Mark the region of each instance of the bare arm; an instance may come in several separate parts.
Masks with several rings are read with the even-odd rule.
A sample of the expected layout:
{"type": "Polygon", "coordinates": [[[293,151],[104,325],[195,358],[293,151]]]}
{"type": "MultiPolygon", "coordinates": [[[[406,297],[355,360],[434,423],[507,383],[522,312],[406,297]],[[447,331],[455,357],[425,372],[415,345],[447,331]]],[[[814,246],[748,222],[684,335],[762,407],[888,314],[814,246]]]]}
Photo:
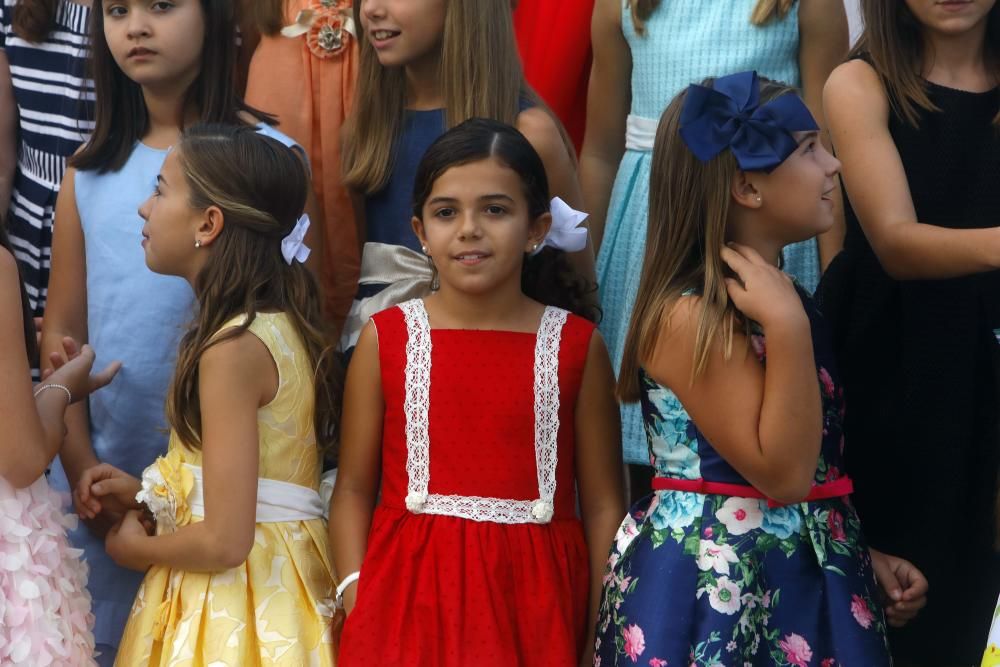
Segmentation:
{"type": "Polygon", "coordinates": [[[613,393],[615,378],[604,342],[596,331],[592,336],[576,407],[575,430],[576,434],[576,463],[581,512],[590,560],[591,581],[589,605],[587,650],[581,660],[580,665],[592,665],[593,657],[594,635],[605,569],[614,535],[626,512],[623,484],[623,468],[620,435],[620,414],[613,393]]]}
{"type": "Polygon", "coordinates": [[[631,100],[631,77],[632,65],[631,52],[622,32],[621,21],[621,3],[616,0],[596,0],[591,26],[593,57],[588,93],[586,131],[580,159],[580,177],[586,209],[590,213],[589,226],[596,254],[602,242],[610,199],[618,168],[625,150],[626,121],[631,100]]]}
{"type": "Polygon", "coordinates": [[[214,345],[203,354],[199,363],[199,386],[202,419],[203,467],[205,510],[204,520],[184,526],[173,533],[156,536],[139,535],[136,513],[130,512],[121,528],[108,533],[107,552],[121,565],[141,570],[153,564],[191,572],[217,572],[236,567],[245,561],[253,545],[255,531],[259,451],[257,410],[272,399],[277,389],[277,371],[267,347],[251,333],[246,332],[236,338],[214,345]]]}
{"type": "MultiPolygon", "coordinates": [[[[519,113],[517,126],[539,154],[544,165],[551,195],[563,199],[567,204],[575,209],[582,209],[584,204],[574,162],[562,138],[555,119],[542,109],[532,108],[519,113]]],[[[588,246],[581,251],[568,254],[570,261],[581,276],[590,281],[595,280],[593,247],[588,237],[588,246]]],[[[588,222],[584,222],[582,226],[588,226],[588,222]]]]}
{"type": "MultiPolygon", "coordinates": [[[[75,197],[75,169],[69,168],[65,173],[56,205],[50,277],[41,344],[41,355],[43,370],[52,367],[48,360],[51,353],[63,355],[62,339],[69,336],[82,344],[88,341],[85,243],[75,197]]],[[[66,438],[59,453],[71,489],[75,487],[83,471],[99,462],[91,446],[87,402],[81,402],[66,410],[66,438]]]]}
{"type": "Polygon", "coordinates": [[[877,73],[865,61],[853,60],[838,67],[831,76],[824,91],[825,106],[833,142],[843,166],[842,175],[851,204],[869,242],[886,272],[896,280],[944,279],[1000,269],[1000,229],[949,229],[918,222],[903,164],[888,129],[889,103],[877,73]]]}
{"type": "MultiPolygon", "coordinates": [[[[345,390],[340,454],[337,480],[331,502],[329,522],[329,539],[335,571],[340,578],[360,570],[366,552],[368,535],[379,489],[381,461],[382,423],[384,412],[377,338],[373,323],[369,323],[362,331],[348,369],[345,390]]],[[[344,594],[345,606],[349,614],[353,608],[356,597],[356,586],[350,586],[344,594]]]]}
{"type": "Polygon", "coordinates": [[[17,162],[17,139],[18,111],[15,100],[8,59],[4,50],[0,49],[0,224],[4,224],[5,216],[10,202],[17,162]]]}
{"type": "MultiPolygon", "coordinates": [[[[821,139],[828,150],[832,147],[823,110],[823,88],[831,72],[844,61],[849,49],[849,28],[845,9],[842,0],[800,0],[799,17],[800,44],[799,65],[804,100],[821,128],[821,139]]],[[[837,190],[833,195],[835,227],[818,237],[821,265],[824,271],[843,245],[845,230],[843,201],[838,180],[837,190]]]]}
{"type": "Polygon", "coordinates": [[[763,326],[768,350],[766,371],[757,360],[745,335],[734,333],[731,358],[725,359],[723,342],[716,340],[710,348],[707,367],[692,383],[693,355],[700,314],[700,297],[683,297],[664,323],[654,355],[644,367],[656,381],[671,388],[717,452],[758,490],[779,502],[794,503],[807,496],[814,475],[822,438],[822,411],[809,322],[789,278],[764,262],[754,251],[740,250],[755,258],[735,257],[736,251],[725,248],[722,255],[747,286],[746,290],[737,283],[729,287],[736,307],[763,326]]]}

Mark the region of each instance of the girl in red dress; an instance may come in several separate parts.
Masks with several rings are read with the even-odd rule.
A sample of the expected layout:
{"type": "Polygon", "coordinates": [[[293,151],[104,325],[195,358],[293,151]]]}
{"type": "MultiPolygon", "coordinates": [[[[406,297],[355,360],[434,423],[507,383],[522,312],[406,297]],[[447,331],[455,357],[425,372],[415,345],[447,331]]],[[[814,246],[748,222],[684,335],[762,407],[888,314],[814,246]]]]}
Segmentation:
{"type": "Polygon", "coordinates": [[[412,225],[441,285],[430,297],[407,302],[375,315],[362,332],[348,371],[338,480],[331,505],[330,532],[333,561],[344,582],[338,592],[348,614],[340,649],[340,665],[403,664],[446,666],[573,665],[591,662],[596,605],[611,540],[624,511],[618,413],[612,393],[613,377],[604,343],[586,316],[586,286],[572,276],[562,252],[587,242],[578,216],[556,199],[550,204],[544,166],[523,135],[501,123],[474,118],[447,132],[430,147],[417,171],[412,225]]]}

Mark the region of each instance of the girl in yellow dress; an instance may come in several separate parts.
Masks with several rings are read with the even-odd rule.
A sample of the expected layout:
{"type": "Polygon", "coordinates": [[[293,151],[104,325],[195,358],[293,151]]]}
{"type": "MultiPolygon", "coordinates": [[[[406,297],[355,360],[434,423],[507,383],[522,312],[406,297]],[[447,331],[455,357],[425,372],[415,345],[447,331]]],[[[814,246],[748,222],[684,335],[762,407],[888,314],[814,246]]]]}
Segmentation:
{"type": "Polygon", "coordinates": [[[166,410],[172,429],[168,453],[147,468],[140,481],[104,463],[85,472],[77,489],[77,509],[89,517],[105,509],[127,513],[106,539],[106,550],[119,565],[147,572],[129,617],[117,657],[117,665],[329,665],[333,663],[334,581],[328,556],[326,523],[318,490],[322,449],[330,443],[338,405],[316,284],[302,263],[310,252],[303,242],[309,221],[302,213],[309,186],[307,167],[296,153],[249,128],[200,124],[188,130],[165,161],[154,194],[141,208],[146,265],[157,273],[181,276],[192,285],[200,306],[193,324],[182,340],[166,410]]]}

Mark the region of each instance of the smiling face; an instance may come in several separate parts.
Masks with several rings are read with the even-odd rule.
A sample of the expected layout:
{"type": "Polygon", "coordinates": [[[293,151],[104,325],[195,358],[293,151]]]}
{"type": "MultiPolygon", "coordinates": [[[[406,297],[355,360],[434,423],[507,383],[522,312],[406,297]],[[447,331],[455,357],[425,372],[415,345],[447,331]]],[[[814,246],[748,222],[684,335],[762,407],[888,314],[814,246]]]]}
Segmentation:
{"type": "Polygon", "coordinates": [[[494,158],[490,158],[448,168],[436,179],[422,209],[422,218],[413,218],[414,228],[437,269],[442,289],[452,289],[471,294],[484,294],[503,286],[520,288],[521,271],[525,255],[544,239],[551,221],[547,213],[532,220],[520,175],[494,158]]]}
{"type": "Polygon", "coordinates": [[[129,78],[143,86],[169,85],[185,91],[200,73],[205,31],[205,14],[200,0],[104,0],[102,7],[105,39],[116,63],[129,78]]]}
{"type": "Polygon", "coordinates": [[[799,144],[798,148],[770,173],[755,173],[750,178],[760,198],[761,218],[767,221],[766,233],[772,238],[788,243],[806,240],[829,230],[834,225],[833,198],[835,192],[836,178],[842,164],[821,144],[817,131],[792,133],[799,144]]]}
{"type": "Polygon", "coordinates": [[[381,64],[386,67],[395,67],[411,65],[439,52],[444,30],[446,11],[445,0],[362,0],[360,13],[362,27],[366,37],[373,47],[381,64]]]}
{"type": "Polygon", "coordinates": [[[207,248],[196,248],[195,243],[198,238],[198,231],[205,214],[190,206],[190,189],[181,167],[179,150],[173,150],[167,157],[157,178],[157,184],[153,194],[139,209],[139,214],[145,222],[142,231],[142,242],[147,266],[156,273],[181,276],[186,278],[197,274],[197,254],[207,252],[207,248]]]}
{"type": "Polygon", "coordinates": [[[996,4],[996,0],[905,0],[905,4],[915,17],[925,28],[945,35],[956,36],[961,35],[974,29],[980,29],[984,26],[990,12],[996,4]]]}

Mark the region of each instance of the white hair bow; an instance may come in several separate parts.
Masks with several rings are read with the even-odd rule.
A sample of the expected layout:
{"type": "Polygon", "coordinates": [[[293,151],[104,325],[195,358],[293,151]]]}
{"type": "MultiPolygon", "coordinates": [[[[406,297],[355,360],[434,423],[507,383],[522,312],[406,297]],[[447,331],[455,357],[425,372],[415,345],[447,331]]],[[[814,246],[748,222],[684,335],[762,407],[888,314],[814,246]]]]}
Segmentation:
{"type": "Polygon", "coordinates": [[[552,216],[552,224],[548,233],[543,242],[532,252],[533,256],[547,246],[567,252],[577,252],[582,250],[587,246],[588,230],[579,226],[588,217],[587,213],[575,210],[558,197],[551,199],[550,212],[552,216]]]}
{"type": "Polygon", "coordinates": [[[286,262],[290,265],[296,260],[303,264],[310,255],[311,251],[309,247],[305,245],[305,237],[311,223],[309,216],[304,213],[298,220],[294,228],[281,242],[281,252],[286,262]]]}

